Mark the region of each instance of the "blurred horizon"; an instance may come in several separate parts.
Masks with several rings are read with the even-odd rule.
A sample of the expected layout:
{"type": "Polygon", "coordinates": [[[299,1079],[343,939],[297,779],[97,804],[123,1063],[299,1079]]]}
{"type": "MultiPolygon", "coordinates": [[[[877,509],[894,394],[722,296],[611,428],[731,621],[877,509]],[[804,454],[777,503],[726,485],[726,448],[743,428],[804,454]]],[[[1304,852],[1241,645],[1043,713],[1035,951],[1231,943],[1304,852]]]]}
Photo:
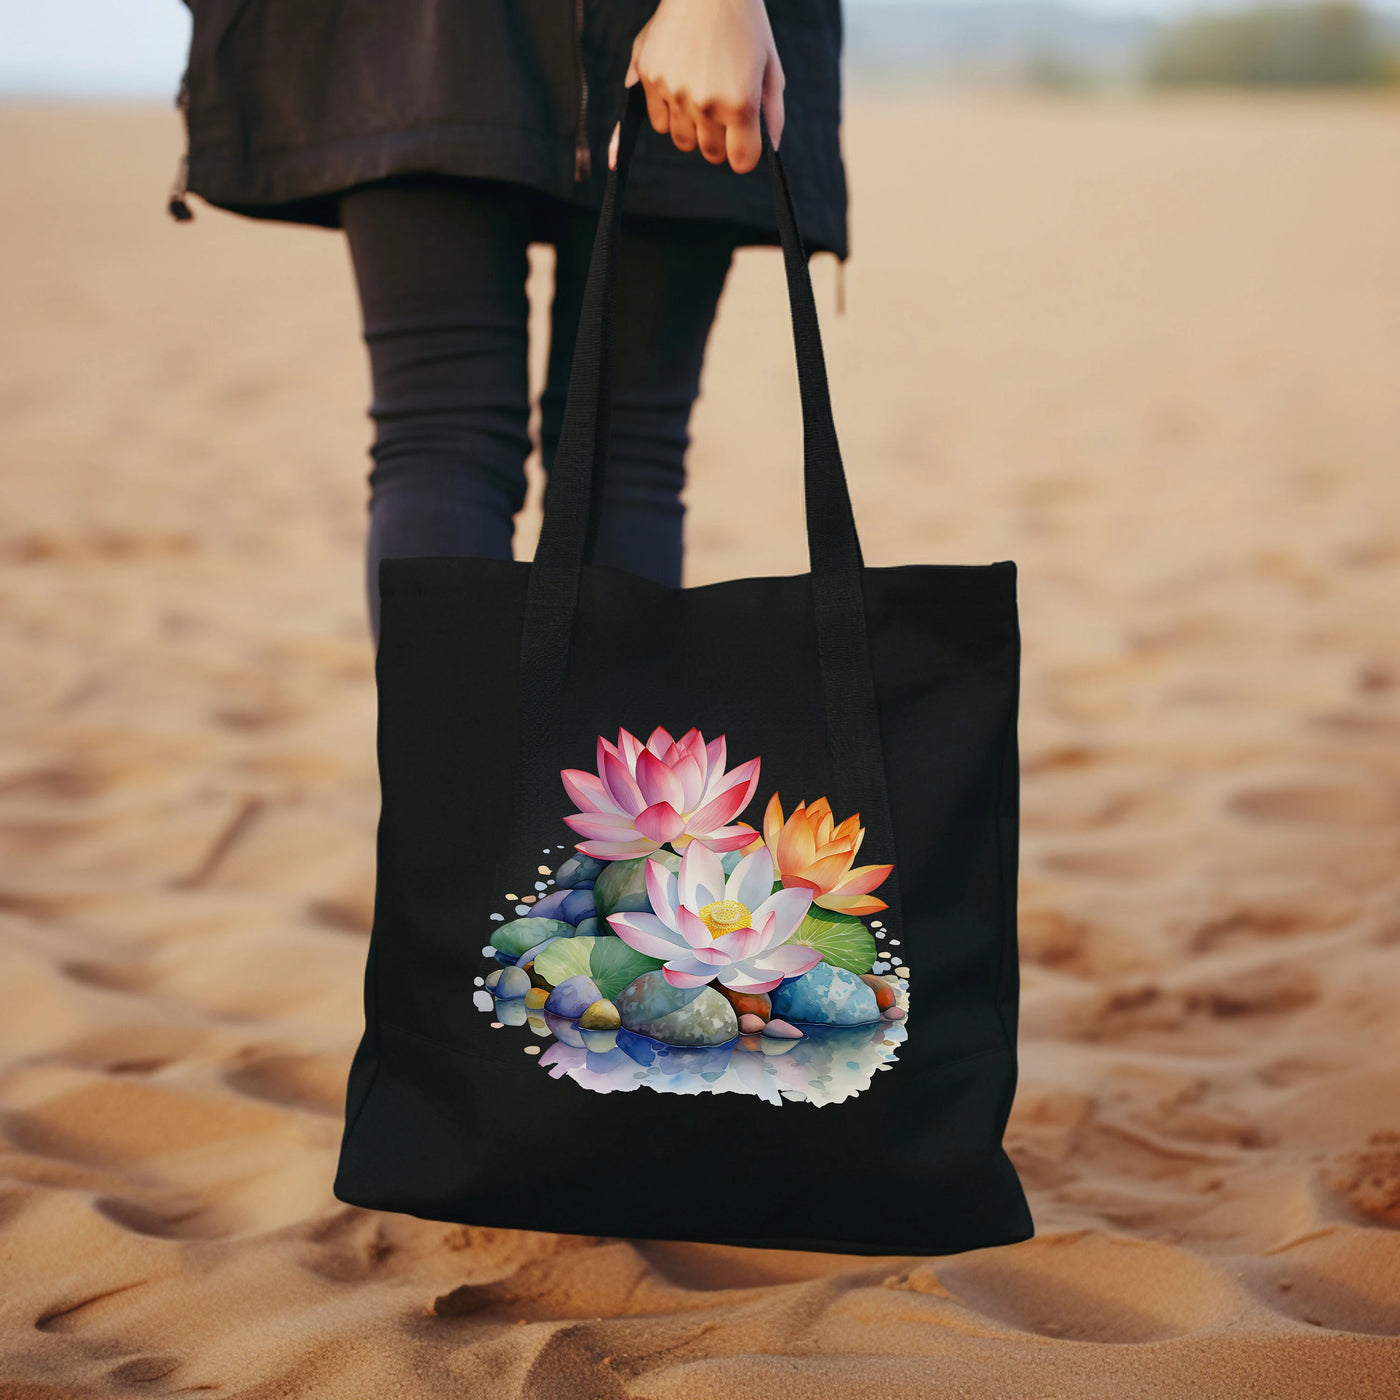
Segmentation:
{"type": "MultiPolygon", "coordinates": [[[[1202,14],[1238,14],[1258,8],[1244,0],[947,0],[845,0],[847,65],[853,78],[909,77],[938,80],[969,78],[1054,79],[1058,63],[1072,75],[1094,80],[1142,77],[1153,41],[1181,22],[1202,14]],[[1048,57],[1051,70],[1039,71],[1048,57]]],[[[188,42],[189,12],[181,0],[49,0],[41,8],[20,0],[0,0],[0,99],[171,101],[178,86],[188,42]]],[[[1362,7],[1378,18],[1390,39],[1400,35],[1400,0],[1384,0],[1362,7]]]]}

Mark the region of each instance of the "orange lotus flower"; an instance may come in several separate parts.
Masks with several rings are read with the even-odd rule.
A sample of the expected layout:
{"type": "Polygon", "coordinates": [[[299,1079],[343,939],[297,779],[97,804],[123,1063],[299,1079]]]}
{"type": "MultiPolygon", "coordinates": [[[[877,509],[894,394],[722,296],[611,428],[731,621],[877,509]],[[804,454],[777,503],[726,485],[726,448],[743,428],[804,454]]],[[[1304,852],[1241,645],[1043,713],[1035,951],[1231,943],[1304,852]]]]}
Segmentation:
{"type": "Polygon", "coordinates": [[[893,869],[892,864],[851,866],[865,835],[857,813],[835,826],[829,801],[823,797],[809,806],[801,802],[785,821],[778,794],[774,793],[765,811],[763,839],[773,857],[774,864],[784,887],[807,887],[815,891],[813,903],[828,910],[855,916],[869,915],[887,907],[886,903],[868,893],[884,881],[893,869]]]}

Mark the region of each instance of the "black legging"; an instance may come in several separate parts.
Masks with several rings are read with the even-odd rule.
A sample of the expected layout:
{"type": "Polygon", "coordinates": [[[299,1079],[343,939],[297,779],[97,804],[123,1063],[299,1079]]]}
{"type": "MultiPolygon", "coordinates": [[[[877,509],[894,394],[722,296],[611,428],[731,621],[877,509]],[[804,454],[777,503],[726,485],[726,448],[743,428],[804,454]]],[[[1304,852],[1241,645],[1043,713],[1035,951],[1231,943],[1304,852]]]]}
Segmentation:
{"type": "MultiPolygon", "coordinates": [[[[596,220],[591,214],[504,183],[414,177],[365,186],[341,196],[340,210],[354,263],[371,366],[375,425],[367,566],[371,621],[378,638],[377,568],[380,558],[447,555],[512,558],[513,519],[525,498],[524,464],[529,452],[527,249],[532,240],[554,243],[557,256],[547,383],[541,399],[541,449],[547,472],[558,440],[573,346],[596,220]]],[[[697,394],[705,346],[736,241],[730,225],[698,221],[628,218],[622,243],[616,376],[607,481],[595,560],[677,587],[681,577],[684,467],[690,409],[697,394]]]]}

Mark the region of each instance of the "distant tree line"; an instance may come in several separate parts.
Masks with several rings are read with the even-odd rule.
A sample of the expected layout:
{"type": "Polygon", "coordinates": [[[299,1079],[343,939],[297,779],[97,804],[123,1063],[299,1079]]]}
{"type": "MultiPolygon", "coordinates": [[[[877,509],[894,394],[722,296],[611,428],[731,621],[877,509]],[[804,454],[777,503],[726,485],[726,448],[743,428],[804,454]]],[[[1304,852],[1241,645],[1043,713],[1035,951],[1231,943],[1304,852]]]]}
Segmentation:
{"type": "Polygon", "coordinates": [[[1161,85],[1337,86],[1395,81],[1400,75],[1394,31],[1364,7],[1349,0],[1322,0],[1304,4],[1266,4],[1245,11],[1201,13],[1164,30],[1148,48],[1146,74],[1149,81],[1161,85]]]}

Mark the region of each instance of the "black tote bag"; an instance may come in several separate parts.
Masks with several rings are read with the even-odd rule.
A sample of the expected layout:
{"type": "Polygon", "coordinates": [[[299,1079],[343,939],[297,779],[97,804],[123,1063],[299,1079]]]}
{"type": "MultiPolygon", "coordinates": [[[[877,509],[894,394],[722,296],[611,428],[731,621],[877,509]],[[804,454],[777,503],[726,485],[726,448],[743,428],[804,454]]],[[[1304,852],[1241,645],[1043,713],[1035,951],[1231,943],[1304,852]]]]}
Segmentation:
{"type": "Polygon", "coordinates": [[[1014,565],[864,568],[834,429],[810,280],[780,162],[767,147],[791,304],[803,412],[809,573],[675,589],[591,563],[606,464],[620,220],[627,165],[644,110],[637,88],[626,105],[618,167],[607,186],[584,303],[563,430],[533,563],[467,558],[385,560],[380,570],[378,886],[366,976],[366,1029],[350,1073],[336,1196],[349,1203],[483,1226],[871,1254],[938,1254],[1023,1240],[1033,1232],[1025,1197],[1001,1142],[1015,1087],[1018,635],[1014,565]]]}

